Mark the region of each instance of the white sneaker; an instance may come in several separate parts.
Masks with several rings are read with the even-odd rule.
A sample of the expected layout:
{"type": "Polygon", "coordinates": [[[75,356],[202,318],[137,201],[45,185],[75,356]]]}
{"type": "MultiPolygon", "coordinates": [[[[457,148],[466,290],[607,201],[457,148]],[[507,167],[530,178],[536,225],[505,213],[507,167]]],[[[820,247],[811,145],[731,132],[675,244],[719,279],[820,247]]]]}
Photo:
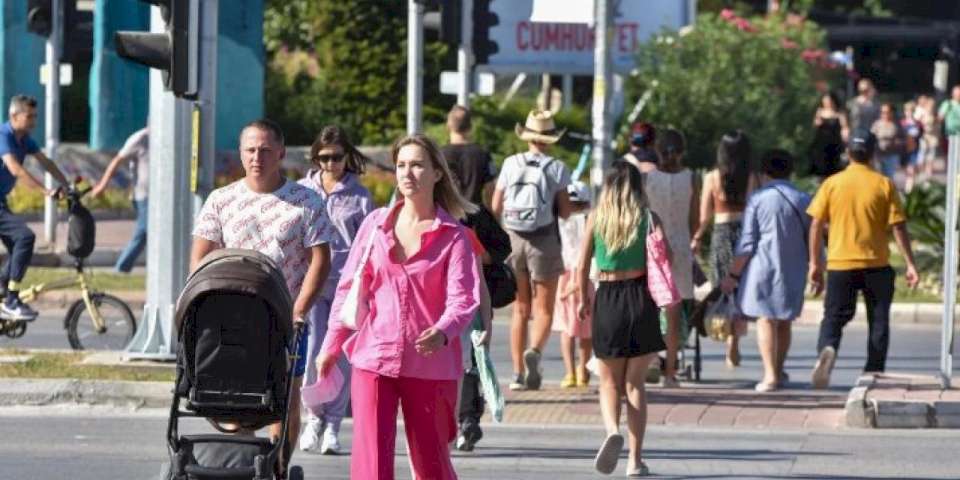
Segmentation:
{"type": "Polygon", "coordinates": [[[341,447],[336,433],[329,427],[324,431],[322,443],[320,450],[321,454],[326,455],[338,455],[341,451],[341,447]]]}
{"type": "Polygon", "coordinates": [[[833,368],[836,357],[836,352],[833,346],[826,346],[821,351],[812,373],[812,378],[811,382],[814,389],[825,389],[829,387],[831,373],[833,368]]]}
{"type": "Polygon", "coordinates": [[[320,420],[311,416],[304,428],[299,439],[299,449],[305,452],[311,452],[316,451],[320,444],[319,433],[321,429],[320,420]]]}

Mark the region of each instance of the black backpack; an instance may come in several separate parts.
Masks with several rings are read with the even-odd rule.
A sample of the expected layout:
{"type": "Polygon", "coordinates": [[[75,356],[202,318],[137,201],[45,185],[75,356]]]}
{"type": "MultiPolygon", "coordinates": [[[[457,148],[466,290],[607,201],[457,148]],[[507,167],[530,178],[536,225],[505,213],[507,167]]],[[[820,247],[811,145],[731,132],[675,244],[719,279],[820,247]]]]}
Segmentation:
{"type": "Polygon", "coordinates": [[[84,259],[90,256],[95,247],[95,242],[96,232],[95,221],[90,211],[78,201],[72,201],[69,206],[67,252],[72,256],[80,259],[84,259]]]}
{"type": "Polygon", "coordinates": [[[491,258],[492,263],[483,267],[484,279],[489,291],[493,308],[502,308],[513,302],[516,296],[516,281],[514,272],[505,262],[512,250],[509,236],[499,223],[493,214],[481,204],[478,211],[465,219],[464,224],[475,232],[480,242],[491,258]]]}

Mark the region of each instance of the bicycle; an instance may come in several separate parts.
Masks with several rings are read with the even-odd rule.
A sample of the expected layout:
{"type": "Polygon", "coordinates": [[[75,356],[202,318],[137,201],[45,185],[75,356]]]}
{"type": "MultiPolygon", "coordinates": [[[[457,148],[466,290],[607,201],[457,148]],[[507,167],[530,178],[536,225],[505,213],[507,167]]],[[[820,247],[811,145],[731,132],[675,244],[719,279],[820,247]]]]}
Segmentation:
{"type": "MultiPolygon", "coordinates": [[[[130,307],[121,299],[113,295],[97,290],[92,286],[89,274],[84,267],[84,261],[93,249],[95,224],[92,215],[79,201],[91,188],[79,189],[79,177],[64,193],[70,218],[69,223],[71,242],[73,238],[80,238],[81,245],[77,247],[68,246],[68,251],[74,259],[75,273],[48,282],[35,284],[24,288],[19,292],[22,302],[30,303],[46,292],[67,289],[79,289],[81,297],[70,306],[64,318],[64,325],[70,346],[75,350],[116,350],[125,348],[136,331],[136,322],[130,307]]],[[[28,320],[8,317],[0,313],[0,334],[13,339],[20,338],[26,333],[28,320]]]]}

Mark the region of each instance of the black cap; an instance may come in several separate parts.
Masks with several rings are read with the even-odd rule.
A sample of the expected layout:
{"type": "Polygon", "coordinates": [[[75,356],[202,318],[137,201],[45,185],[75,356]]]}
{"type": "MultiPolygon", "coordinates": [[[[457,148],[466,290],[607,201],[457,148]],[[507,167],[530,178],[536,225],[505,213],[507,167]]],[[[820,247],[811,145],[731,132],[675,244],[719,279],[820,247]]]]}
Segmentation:
{"type": "Polygon", "coordinates": [[[868,157],[872,156],[876,148],[877,140],[874,134],[868,132],[858,133],[853,136],[848,143],[848,152],[858,152],[863,154],[868,157]]]}

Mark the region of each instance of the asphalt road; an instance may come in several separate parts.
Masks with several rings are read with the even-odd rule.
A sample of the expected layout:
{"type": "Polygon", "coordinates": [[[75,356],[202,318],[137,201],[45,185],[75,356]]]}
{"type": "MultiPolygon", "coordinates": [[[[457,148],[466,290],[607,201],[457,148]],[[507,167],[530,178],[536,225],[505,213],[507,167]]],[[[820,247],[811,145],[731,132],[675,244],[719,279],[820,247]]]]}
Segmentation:
{"type": "MultiPolygon", "coordinates": [[[[938,326],[925,324],[897,324],[894,318],[888,364],[888,372],[933,374],[939,370],[940,330],[938,326]]],[[[755,326],[751,325],[748,336],[742,339],[742,366],[735,369],[726,368],[724,361],[724,344],[701,338],[703,366],[702,380],[706,382],[743,383],[748,386],[760,379],[762,367],[756,345],[755,326]]],[[[833,385],[840,390],[852,387],[861,372],[866,358],[866,324],[862,321],[854,321],[847,327],[834,372],[833,385]]],[[[26,335],[18,339],[0,338],[0,348],[42,348],[69,349],[65,331],[62,326],[64,310],[43,310],[39,319],[29,325],[26,335]]],[[[791,377],[791,388],[805,388],[809,383],[809,373],[816,359],[817,327],[808,325],[799,325],[794,328],[794,338],[785,369],[791,377]]],[[[507,384],[510,380],[512,366],[510,360],[508,338],[510,308],[499,311],[495,324],[492,352],[499,377],[507,384]]],[[[546,350],[543,362],[546,382],[559,382],[564,373],[559,346],[559,333],[554,333],[546,350]]],[[[693,354],[692,349],[685,351],[691,360],[693,354]]]]}
{"type": "MultiPolygon", "coordinates": [[[[729,478],[804,479],[899,479],[956,478],[960,467],[960,457],[954,455],[960,432],[936,430],[898,431],[868,430],[759,432],[665,427],[652,427],[646,441],[645,460],[658,478],[724,479],[729,478]]],[[[30,408],[24,407],[0,408],[0,480],[38,479],[53,480],[156,479],[166,457],[164,439],[167,412],[156,410],[133,412],[111,409],[77,406],[30,408]]],[[[461,479],[559,479],[604,478],[592,471],[592,459],[603,432],[597,428],[541,427],[490,427],[475,453],[455,453],[454,462],[461,479]]],[[[303,466],[309,479],[348,479],[349,456],[331,457],[297,453],[295,463],[303,466]]],[[[396,478],[410,478],[402,437],[397,444],[396,478]]],[[[342,437],[345,445],[351,445],[351,424],[346,423],[342,437]]],[[[186,425],[188,431],[205,431],[203,424],[186,425]]],[[[623,476],[625,453],[615,477],[623,476]]]]}

